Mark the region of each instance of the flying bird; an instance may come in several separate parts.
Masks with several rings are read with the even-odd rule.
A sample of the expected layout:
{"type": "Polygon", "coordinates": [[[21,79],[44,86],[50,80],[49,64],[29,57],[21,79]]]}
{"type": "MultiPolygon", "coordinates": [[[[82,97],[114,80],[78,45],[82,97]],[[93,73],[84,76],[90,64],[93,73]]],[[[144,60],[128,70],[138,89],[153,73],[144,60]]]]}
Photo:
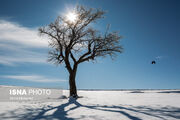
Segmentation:
{"type": "Polygon", "coordinates": [[[156,61],[153,60],[151,63],[152,64],[156,64],[156,61]]]}
{"type": "Polygon", "coordinates": [[[164,58],[164,56],[158,56],[154,58],[151,62],[151,64],[156,64],[157,61],[159,63],[160,60],[164,58]]]}

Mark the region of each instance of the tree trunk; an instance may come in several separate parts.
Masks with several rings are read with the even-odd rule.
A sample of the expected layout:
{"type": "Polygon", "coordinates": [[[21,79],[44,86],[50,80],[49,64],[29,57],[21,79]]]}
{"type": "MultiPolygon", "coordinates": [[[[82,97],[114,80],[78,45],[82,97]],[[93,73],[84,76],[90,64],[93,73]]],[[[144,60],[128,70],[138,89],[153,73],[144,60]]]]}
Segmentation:
{"type": "Polygon", "coordinates": [[[74,69],[70,72],[69,79],[70,92],[70,96],[75,97],[73,98],[77,98],[78,97],[77,92],[75,78],[76,76],[77,66],[74,66],[74,69]]]}

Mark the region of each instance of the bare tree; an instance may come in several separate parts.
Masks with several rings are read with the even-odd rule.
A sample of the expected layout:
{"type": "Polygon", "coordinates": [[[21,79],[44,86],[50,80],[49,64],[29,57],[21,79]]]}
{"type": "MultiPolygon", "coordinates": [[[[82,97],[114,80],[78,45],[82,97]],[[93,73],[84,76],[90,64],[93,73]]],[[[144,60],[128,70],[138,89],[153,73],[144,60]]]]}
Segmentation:
{"type": "Polygon", "coordinates": [[[107,32],[109,31],[109,27],[106,28],[104,35],[100,34],[97,30],[93,29],[91,24],[90,23],[96,22],[98,19],[103,18],[104,13],[105,12],[99,9],[86,8],[82,6],[78,6],[70,13],[66,15],[58,16],[56,20],[52,23],[47,26],[39,28],[39,33],[45,35],[46,35],[50,38],[49,45],[52,49],[49,52],[49,58],[48,60],[58,65],[59,64],[64,64],[66,67],[69,73],[70,96],[77,97],[77,92],[75,80],[76,75],[77,71],[78,65],[86,61],[92,61],[96,59],[98,57],[104,57],[110,55],[108,56],[114,57],[117,53],[121,53],[123,49],[121,45],[119,39],[120,41],[121,36],[119,36],[118,32],[107,32]]]}

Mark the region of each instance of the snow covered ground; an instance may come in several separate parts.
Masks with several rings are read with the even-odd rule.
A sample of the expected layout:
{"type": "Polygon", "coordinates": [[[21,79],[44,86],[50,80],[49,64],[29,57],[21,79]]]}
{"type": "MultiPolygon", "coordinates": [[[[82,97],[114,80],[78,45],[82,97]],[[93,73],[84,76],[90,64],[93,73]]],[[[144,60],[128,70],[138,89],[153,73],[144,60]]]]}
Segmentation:
{"type": "MultiPolygon", "coordinates": [[[[145,90],[139,91],[135,90],[117,91],[86,91],[80,90],[78,92],[79,96],[84,96],[76,100],[72,99],[66,99],[68,98],[63,99],[58,102],[32,102],[34,101],[28,102],[0,102],[0,120],[34,120],[38,119],[43,120],[180,120],[180,90],[145,90]]],[[[68,91],[64,90],[62,94],[68,96],[68,91]]]]}

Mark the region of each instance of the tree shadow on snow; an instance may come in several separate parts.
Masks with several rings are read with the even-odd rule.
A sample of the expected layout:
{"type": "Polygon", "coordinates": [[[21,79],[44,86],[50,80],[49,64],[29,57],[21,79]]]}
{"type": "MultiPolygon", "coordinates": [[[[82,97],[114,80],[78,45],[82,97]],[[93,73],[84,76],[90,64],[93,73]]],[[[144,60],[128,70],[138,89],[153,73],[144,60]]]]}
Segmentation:
{"type": "MultiPolygon", "coordinates": [[[[145,106],[133,106],[121,107],[124,105],[115,106],[97,105],[83,105],[76,100],[74,99],[69,99],[69,101],[68,102],[55,107],[52,106],[48,106],[40,108],[27,108],[25,109],[25,113],[21,114],[18,114],[15,112],[19,110],[13,110],[6,113],[0,114],[0,119],[9,119],[14,118],[20,120],[41,120],[39,119],[45,120],[49,120],[53,119],[60,120],[67,120],[82,119],[88,117],[83,115],[79,117],[81,118],[72,118],[68,117],[68,112],[71,111],[72,111],[78,108],[87,108],[91,110],[97,110],[111,112],[120,113],[120,114],[125,116],[131,120],[142,120],[141,118],[137,117],[139,115],[134,116],[129,113],[128,113],[124,111],[132,112],[140,114],[143,114],[152,117],[158,118],[163,120],[167,120],[168,118],[166,117],[177,118],[175,119],[180,119],[180,108],[172,107],[162,107],[158,109],[153,108],[145,106]],[[64,109],[68,106],[72,104],[74,106],[67,110],[64,109]],[[53,111],[52,114],[46,114],[51,111],[53,111]]],[[[93,119],[100,119],[102,118],[98,118],[98,116],[87,116],[90,117],[93,119]]]]}

